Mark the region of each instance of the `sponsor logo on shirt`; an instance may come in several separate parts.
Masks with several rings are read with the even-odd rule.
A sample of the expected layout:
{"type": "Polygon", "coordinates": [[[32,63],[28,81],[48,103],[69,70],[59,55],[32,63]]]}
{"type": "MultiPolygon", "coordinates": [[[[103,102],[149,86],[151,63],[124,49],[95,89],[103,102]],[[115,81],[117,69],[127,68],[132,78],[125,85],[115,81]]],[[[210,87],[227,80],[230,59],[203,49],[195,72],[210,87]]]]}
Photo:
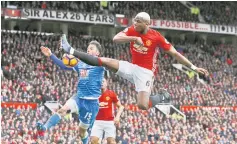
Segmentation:
{"type": "Polygon", "coordinates": [[[134,43],[133,46],[135,51],[143,54],[147,54],[148,48],[143,46],[137,45],[139,44],[134,43]]]}
{"type": "Polygon", "coordinates": [[[108,108],[108,102],[100,102],[99,104],[100,108],[108,108]]]}

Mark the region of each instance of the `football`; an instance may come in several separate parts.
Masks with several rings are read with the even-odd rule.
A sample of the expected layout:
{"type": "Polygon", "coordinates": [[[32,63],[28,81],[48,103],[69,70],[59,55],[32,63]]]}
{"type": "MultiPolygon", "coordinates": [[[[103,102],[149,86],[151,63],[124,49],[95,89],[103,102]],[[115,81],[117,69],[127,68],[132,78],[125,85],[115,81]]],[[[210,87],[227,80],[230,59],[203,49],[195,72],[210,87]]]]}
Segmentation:
{"type": "Polygon", "coordinates": [[[66,54],[64,54],[62,58],[62,60],[63,64],[69,67],[74,67],[76,64],[77,66],[77,64],[79,61],[79,59],[72,55],[66,54]]]}

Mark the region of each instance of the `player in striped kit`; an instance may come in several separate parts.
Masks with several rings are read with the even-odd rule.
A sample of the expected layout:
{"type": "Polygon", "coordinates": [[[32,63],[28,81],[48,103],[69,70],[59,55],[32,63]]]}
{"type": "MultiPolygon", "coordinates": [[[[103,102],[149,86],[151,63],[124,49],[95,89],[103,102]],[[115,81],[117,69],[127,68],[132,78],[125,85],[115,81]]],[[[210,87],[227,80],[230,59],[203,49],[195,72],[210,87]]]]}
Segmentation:
{"type": "Polygon", "coordinates": [[[107,82],[105,78],[104,77],[102,84],[102,94],[100,98],[99,97],[100,108],[94,124],[92,128],[91,135],[91,143],[94,144],[98,144],[100,139],[102,139],[103,133],[104,135],[105,140],[106,138],[108,144],[116,144],[115,137],[116,139],[116,129],[115,124],[118,124],[122,113],[124,108],[120,102],[117,96],[114,91],[107,89],[107,82]],[[114,109],[116,105],[118,109],[115,117],[114,115],[115,111],[114,109]]]}
{"type": "MultiPolygon", "coordinates": [[[[81,61],[79,61],[77,65],[73,67],[66,67],[61,60],[54,55],[49,48],[45,47],[41,47],[41,50],[44,55],[50,57],[53,62],[58,65],[61,69],[66,70],[73,70],[77,72],[79,77],[78,78],[78,83],[77,94],[68,100],[62,108],[58,110],[55,114],[50,117],[48,121],[44,124],[37,122],[37,129],[45,131],[49,129],[59,123],[61,119],[61,117],[66,115],[68,111],[79,114],[80,125],[79,126],[80,136],[83,142],[83,144],[87,144],[89,140],[89,135],[87,131],[89,127],[92,127],[99,109],[99,100],[98,100],[101,95],[101,88],[102,82],[104,75],[104,68],[96,66],[91,66],[81,61]]],[[[100,55],[102,51],[101,45],[96,41],[91,41],[87,49],[87,53],[95,57],[100,55]]]]}

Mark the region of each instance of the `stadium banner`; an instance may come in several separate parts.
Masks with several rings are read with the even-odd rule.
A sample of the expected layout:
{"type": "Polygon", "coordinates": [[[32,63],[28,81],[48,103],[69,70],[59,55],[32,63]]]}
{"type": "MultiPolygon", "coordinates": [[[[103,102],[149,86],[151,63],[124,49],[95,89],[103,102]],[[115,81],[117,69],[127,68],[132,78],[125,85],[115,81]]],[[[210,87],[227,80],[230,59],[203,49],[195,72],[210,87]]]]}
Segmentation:
{"type": "MultiPolygon", "coordinates": [[[[180,21],[162,20],[157,20],[153,19],[152,18],[150,27],[152,28],[159,29],[166,29],[184,31],[191,31],[209,33],[224,34],[233,35],[237,35],[237,26],[230,26],[218,25],[214,25],[198,23],[188,22],[180,21]]],[[[116,18],[116,25],[118,25],[122,27],[127,27],[129,26],[129,22],[128,18],[116,18]]]]}
{"type": "Polygon", "coordinates": [[[190,31],[200,32],[209,33],[227,34],[232,35],[237,35],[237,26],[228,26],[214,25],[198,23],[188,22],[177,21],[165,20],[151,20],[151,27],[154,28],[169,29],[173,30],[190,31]]]}
{"type": "Polygon", "coordinates": [[[191,110],[195,110],[199,108],[205,110],[232,110],[237,111],[237,106],[182,106],[180,107],[181,111],[182,111],[186,112],[191,110]]]}
{"type": "Polygon", "coordinates": [[[213,33],[218,33],[229,34],[233,34],[237,35],[237,26],[232,26],[218,25],[209,25],[210,27],[210,31],[213,33]]]}
{"type": "Polygon", "coordinates": [[[119,27],[117,26],[122,27],[127,27],[129,24],[129,19],[125,18],[116,17],[115,23],[115,27],[119,27]]]}
{"type": "Polygon", "coordinates": [[[1,16],[5,16],[5,8],[1,8],[1,16]]]}
{"type": "Polygon", "coordinates": [[[20,9],[16,9],[2,8],[1,11],[1,16],[17,17],[20,17],[21,15],[21,10],[20,9]]]}
{"type": "Polygon", "coordinates": [[[28,18],[31,19],[36,19],[53,20],[58,21],[77,22],[84,23],[101,24],[110,25],[114,25],[114,19],[115,19],[113,15],[104,15],[100,14],[84,13],[77,12],[61,11],[48,10],[36,9],[23,9],[22,12],[22,17],[28,18]]]}
{"type": "Polygon", "coordinates": [[[37,107],[37,103],[27,103],[13,102],[2,102],[1,105],[2,109],[3,107],[7,108],[5,107],[11,108],[15,108],[13,109],[21,108],[19,109],[24,108],[25,108],[29,107],[33,109],[36,109],[37,107]]]}
{"type": "Polygon", "coordinates": [[[194,23],[190,22],[173,21],[167,20],[151,20],[151,27],[156,28],[169,29],[176,30],[191,31],[208,32],[209,30],[209,28],[207,24],[194,23]]]}

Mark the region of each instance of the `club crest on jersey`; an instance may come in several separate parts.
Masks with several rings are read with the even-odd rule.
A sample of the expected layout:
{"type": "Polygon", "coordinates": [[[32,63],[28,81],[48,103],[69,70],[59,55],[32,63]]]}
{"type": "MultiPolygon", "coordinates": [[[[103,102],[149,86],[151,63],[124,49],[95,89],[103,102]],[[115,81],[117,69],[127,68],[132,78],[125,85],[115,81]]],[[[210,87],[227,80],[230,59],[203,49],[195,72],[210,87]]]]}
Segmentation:
{"type": "Polygon", "coordinates": [[[151,40],[147,40],[146,43],[147,46],[151,46],[152,44],[151,40]]]}
{"type": "Polygon", "coordinates": [[[107,101],[111,99],[110,98],[108,95],[106,98],[107,101]]]}
{"type": "Polygon", "coordinates": [[[80,72],[80,76],[81,78],[85,78],[89,76],[89,70],[81,70],[80,72]]]}

